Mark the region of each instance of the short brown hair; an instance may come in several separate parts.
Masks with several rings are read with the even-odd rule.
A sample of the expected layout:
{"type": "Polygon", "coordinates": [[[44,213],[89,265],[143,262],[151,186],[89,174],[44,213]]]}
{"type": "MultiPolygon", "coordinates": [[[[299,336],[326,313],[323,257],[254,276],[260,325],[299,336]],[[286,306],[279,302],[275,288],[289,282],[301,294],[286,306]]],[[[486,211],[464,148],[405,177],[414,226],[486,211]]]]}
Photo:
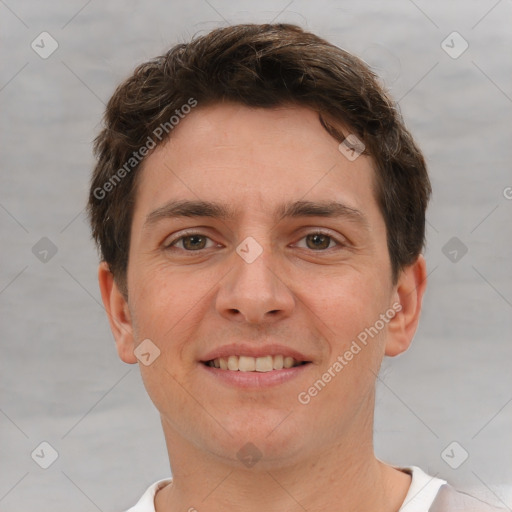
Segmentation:
{"type": "Polygon", "coordinates": [[[251,107],[270,108],[287,104],[303,105],[317,111],[324,128],[341,143],[346,138],[337,124],[349,128],[364,144],[375,165],[375,195],[386,225],[388,246],[394,284],[402,268],[414,262],[423,248],[425,236],[425,212],[431,192],[431,188],[423,156],[406,128],[396,105],[382,88],[375,74],[361,60],[321,38],[295,25],[287,24],[241,24],[217,29],[186,44],[177,44],[166,53],[138,66],[130,77],[119,86],[108,103],[104,117],[104,128],[95,140],[94,149],[97,162],[93,173],[88,204],[88,211],[94,239],[121,289],[127,294],[126,278],[134,200],[136,191],[136,177],[141,168],[141,148],[151,149],[172,135],[171,119],[193,100],[199,107],[230,100],[251,107]]]}

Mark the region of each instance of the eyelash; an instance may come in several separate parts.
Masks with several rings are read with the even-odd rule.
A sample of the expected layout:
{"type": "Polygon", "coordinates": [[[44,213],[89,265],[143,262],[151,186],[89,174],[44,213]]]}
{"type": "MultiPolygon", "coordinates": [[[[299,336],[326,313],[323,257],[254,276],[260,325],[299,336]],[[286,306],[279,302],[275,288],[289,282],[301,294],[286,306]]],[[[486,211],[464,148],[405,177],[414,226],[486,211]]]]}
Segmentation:
{"type": "MultiPolygon", "coordinates": [[[[336,242],[336,246],[325,249],[321,249],[317,251],[310,249],[313,252],[328,252],[336,247],[340,248],[348,246],[347,244],[342,242],[333,236],[329,233],[319,230],[315,230],[317,231],[312,231],[304,235],[300,240],[305,238],[310,235],[322,235],[328,237],[332,241],[336,242]]],[[[164,250],[172,250],[176,249],[175,244],[184,239],[193,236],[200,236],[211,240],[211,238],[198,231],[183,232],[181,236],[164,245],[164,250]]],[[[208,248],[196,250],[195,251],[179,248],[177,249],[191,254],[200,253],[208,249],[208,248]]]]}

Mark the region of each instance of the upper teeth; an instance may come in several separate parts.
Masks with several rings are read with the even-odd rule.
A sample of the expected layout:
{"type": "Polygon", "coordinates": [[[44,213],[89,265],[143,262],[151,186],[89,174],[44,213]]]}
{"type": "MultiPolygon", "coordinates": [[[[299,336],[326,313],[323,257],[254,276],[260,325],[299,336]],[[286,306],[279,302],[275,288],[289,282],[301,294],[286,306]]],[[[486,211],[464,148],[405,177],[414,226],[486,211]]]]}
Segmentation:
{"type": "Polygon", "coordinates": [[[290,356],[276,355],[274,356],[270,355],[261,357],[239,356],[232,355],[226,358],[217,358],[206,363],[210,366],[226,370],[250,372],[253,371],[262,372],[266,372],[274,370],[279,370],[283,368],[290,368],[301,363],[290,356]]]}

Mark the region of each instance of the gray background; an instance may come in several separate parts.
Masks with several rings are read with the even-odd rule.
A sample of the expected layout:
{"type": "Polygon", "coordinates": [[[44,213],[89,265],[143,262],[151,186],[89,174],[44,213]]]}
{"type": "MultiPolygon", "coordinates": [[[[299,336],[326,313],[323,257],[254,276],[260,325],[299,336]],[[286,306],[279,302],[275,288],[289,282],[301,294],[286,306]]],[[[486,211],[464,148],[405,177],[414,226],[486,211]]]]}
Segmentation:
{"type": "MultiPolygon", "coordinates": [[[[378,384],[375,442],[378,457],[396,465],[415,465],[491,502],[512,508],[512,388],[511,363],[512,298],[510,222],[512,218],[511,134],[512,128],[511,1],[318,1],[257,1],[196,0],[188,2],[128,1],[0,1],[2,67],[0,81],[1,120],[0,251],[1,384],[0,423],[0,511],[120,511],[134,504],[149,484],[170,474],[160,420],[142,385],[138,368],[119,361],[101,302],[96,279],[97,256],[83,212],[92,165],[91,142],[98,131],[104,106],[116,86],[138,64],[193,36],[228,23],[277,21],[298,23],[363,58],[378,70],[397,101],[429,164],[434,194],[428,213],[428,247],[426,253],[430,276],[421,324],[411,349],[405,355],[385,361],[378,384]],[[42,469],[30,456],[42,441],[48,441],[60,456],[48,469],[42,469]],[[30,46],[46,30],[60,47],[44,60],[30,46]],[[455,470],[440,455],[453,440],[460,444],[448,452],[452,465],[461,461],[465,449],[470,457],[455,470]],[[442,43],[455,30],[470,46],[458,59],[448,55],[462,49],[463,42],[455,36],[442,43]]],[[[49,461],[50,450],[36,460],[49,461]]]]}

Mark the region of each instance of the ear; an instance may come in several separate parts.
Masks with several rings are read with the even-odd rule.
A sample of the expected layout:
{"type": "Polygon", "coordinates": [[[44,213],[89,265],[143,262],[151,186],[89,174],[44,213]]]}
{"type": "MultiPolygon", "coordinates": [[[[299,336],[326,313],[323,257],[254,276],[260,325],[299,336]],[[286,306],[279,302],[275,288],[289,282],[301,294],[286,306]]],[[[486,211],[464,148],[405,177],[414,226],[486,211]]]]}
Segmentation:
{"type": "Polygon", "coordinates": [[[388,334],[385,349],[385,355],[390,356],[395,356],[402,353],[408,349],[411,343],[419,322],[423,297],[427,284],[426,263],[424,257],[420,254],[414,263],[404,268],[400,274],[396,288],[394,304],[401,304],[393,308],[398,311],[394,317],[388,322],[388,334]]]}
{"type": "Polygon", "coordinates": [[[131,319],[128,307],[128,303],[119,289],[109,268],[107,262],[101,262],[98,269],[98,279],[103,303],[108,316],[111,329],[114,336],[119,357],[124,363],[134,364],[138,362],[134,352],[135,347],[131,319]]]}

